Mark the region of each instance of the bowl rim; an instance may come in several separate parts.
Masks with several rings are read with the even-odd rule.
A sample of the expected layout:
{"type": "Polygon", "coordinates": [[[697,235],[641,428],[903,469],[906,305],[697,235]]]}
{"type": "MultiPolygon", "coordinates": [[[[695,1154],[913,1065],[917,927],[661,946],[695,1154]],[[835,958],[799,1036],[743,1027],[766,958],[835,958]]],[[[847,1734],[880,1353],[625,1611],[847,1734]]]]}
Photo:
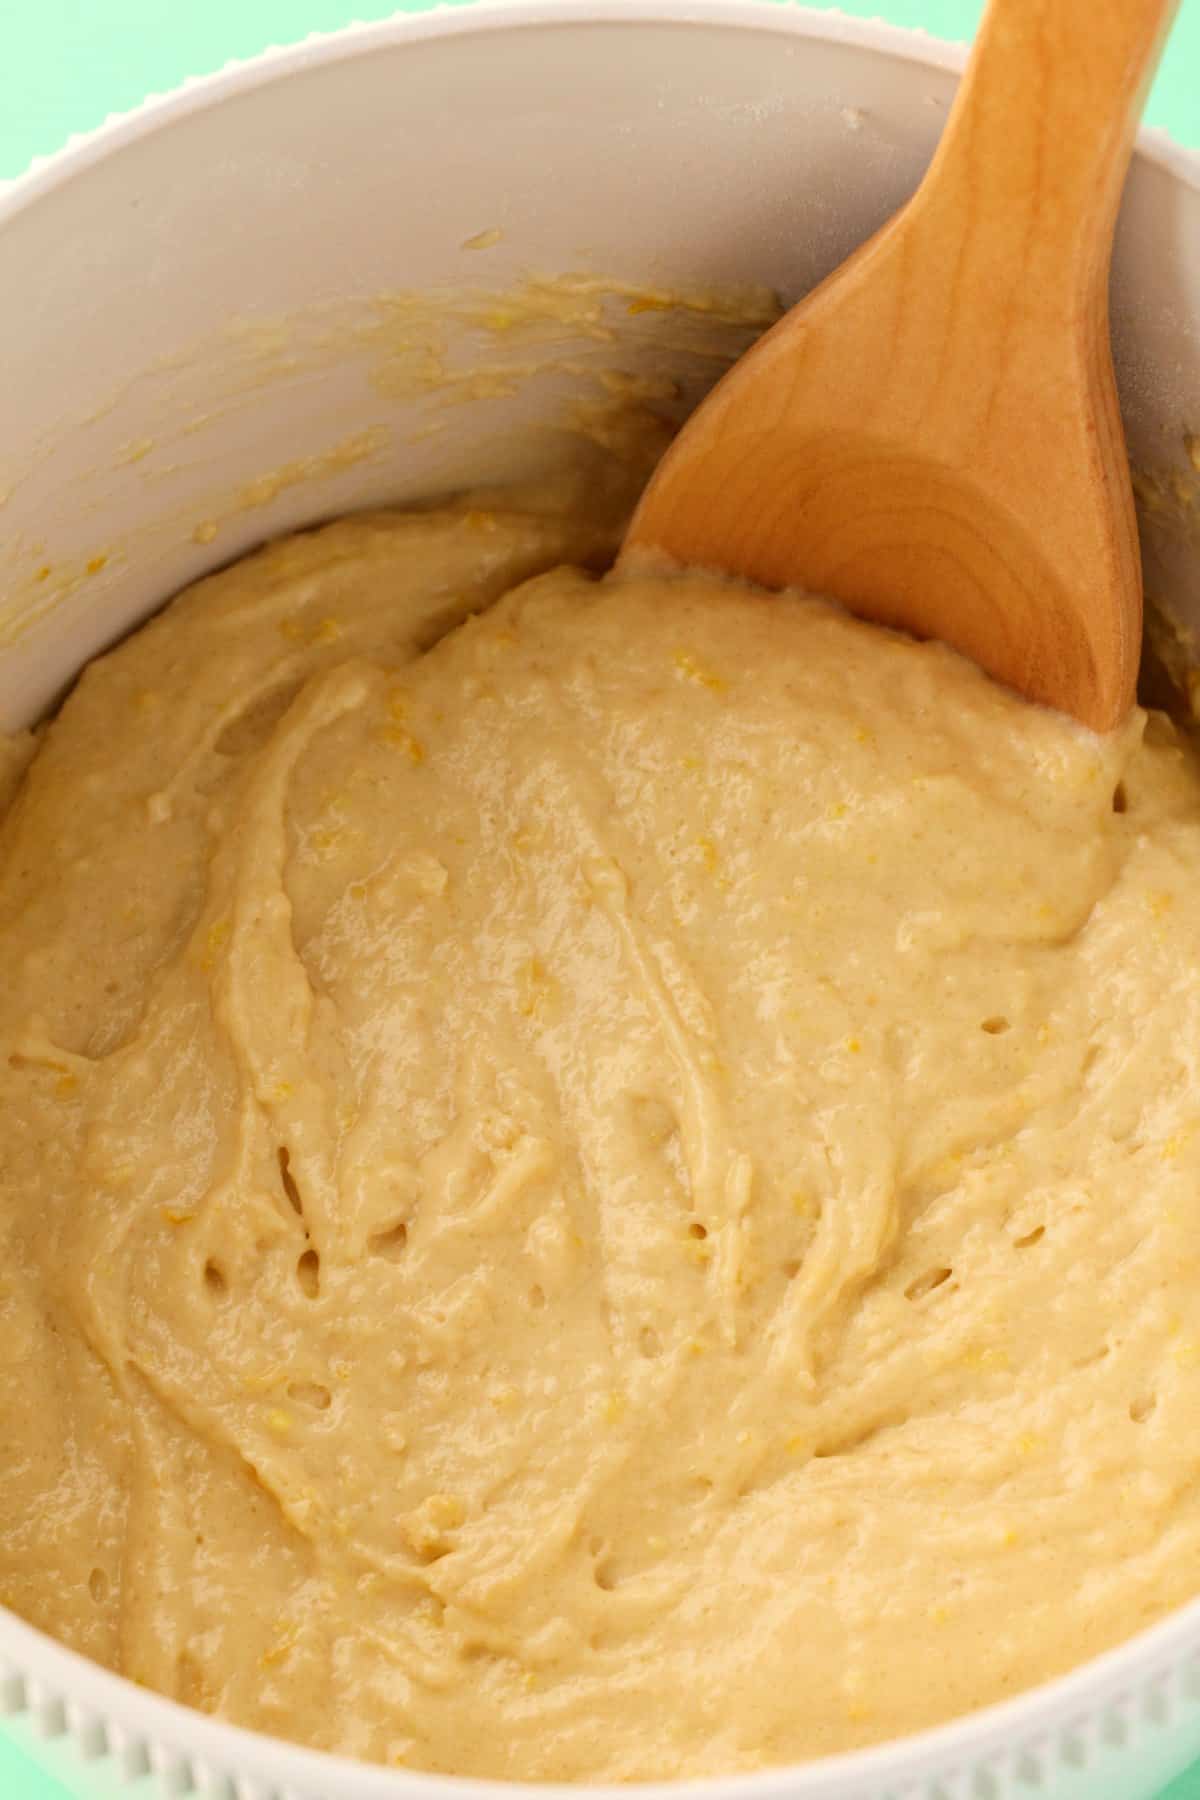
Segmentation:
{"type": "MultiPolygon", "coordinates": [[[[627,1800],[631,1790],[648,1800],[673,1800],[682,1792],[709,1800],[808,1800],[899,1786],[1020,1753],[1052,1753],[1065,1735],[1086,1730],[1104,1706],[1133,1704],[1176,1674],[1185,1661],[1200,1661],[1200,1593],[1153,1625],[1053,1679],[935,1726],[855,1750],[729,1775],[624,1783],[522,1782],[384,1766],[314,1749],[196,1711],[86,1658],[0,1605],[0,1717],[27,1709],[59,1718],[58,1729],[72,1730],[87,1713],[104,1722],[112,1750],[138,1741],[123,1719],[132,1701],[150,1734],[151,1766],[159,1766],[164,1743],[209,1770],[239,1770],[286,1792],[354,1794],[356,1800],[483,1799],[573,1800],[581,1793],[627,1800]]],[[[123,149],[187,117],[322,65],[366,58],[397,45],[497,31],[576,27],[582,25],[709,27],[841,43],[937,71],[961,72],[967,47],[914,29],[785,0],[495,0],[441,0],[429,10],[310,34],[298,43],[267,48],[112,115],[50,154],[35,156],[25,172],[0,184],[0,233],[27,209],[123,149]]],[[[1180,146],[1159,128],[1141,127],[1135,144],[1139,155],[1200,194],[1200,151],[1180,146]]]]}
{"type": "MultiPolygon", "coordinates": [[[[899,27],[877,17],[865,19],[795,0],[438,0],[421,14],[398,13],[378,21],[352,23],[332,31],[314,31],[295,44],[270,46],[247,58],[233,58],[211,73],[188,77],[165,93],[153,93],[133,108],[112,113],[91,130],[73,134],[61,148],[34,156],[24,173],[0,182],[0,229],[21,211],[96,163],[172,122],[323,63],[354,60],[395,44],[490,31],[588,24],[708,25],[845,43],[944,71],[961,72],[969,46],[935,36],[922,28],[899,27]]],[[[1200,150],[1180,146],[1161,127],[1140,127],[1135,149],[1200,191],[1200,150]]]]}

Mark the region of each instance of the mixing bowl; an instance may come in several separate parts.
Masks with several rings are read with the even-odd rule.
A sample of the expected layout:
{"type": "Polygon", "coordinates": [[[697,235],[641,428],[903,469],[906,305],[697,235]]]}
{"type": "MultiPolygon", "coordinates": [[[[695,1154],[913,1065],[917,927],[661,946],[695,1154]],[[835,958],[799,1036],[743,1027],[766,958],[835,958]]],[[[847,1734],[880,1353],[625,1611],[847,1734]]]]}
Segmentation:
{"type": "MultiPolygon", "coordinates": [[[[158,99],[37,168],[0,198],[0,299],[4,370],[0,433],[0,725],[13,729],[38,717],[85,662],[180,587],[267,537],[346,509],[513,477],[555,463],[569,441],[621,449],[612,399],[677,417],[737,346],[737,317],[762,318],[753,294],[724,307],[713,296],[738,284],[763,284],[790,301],[829,271],[912,190],[938,136],[959,68],[959,53],[918,35],[746,0],[533,0],[436,13],[314,40],[158,99]],[[693,296],[682,314],[662,298],[675,290],[693,296]]],[[[1119,1648],[1041,1689],[903,1742],[753,1777],[699,1784],[720,1799],[1064,1794],[1106,1800],[1147,1797],[1200,1750],[1200,1601],[1119,1648]]],[[[1190,627],[1200,623],[1200,161],[1147,134],[1135,159],[1118,237],[1112,317],[1126,425],[1138,480],[1148,590],[1174,621],[1168,655],[1188,665],[1190,627]]],[[[0,1703],[17,1738],[42,1733],[65,1771],[90,1756],[87,1791],[101,1797],[195,1790],[244,1800],[356,1800],[506,1792],[498,1785],[384,1771],[312,1753],[215,1723],[87,1663],[0,1610],[0,1703]]]]}

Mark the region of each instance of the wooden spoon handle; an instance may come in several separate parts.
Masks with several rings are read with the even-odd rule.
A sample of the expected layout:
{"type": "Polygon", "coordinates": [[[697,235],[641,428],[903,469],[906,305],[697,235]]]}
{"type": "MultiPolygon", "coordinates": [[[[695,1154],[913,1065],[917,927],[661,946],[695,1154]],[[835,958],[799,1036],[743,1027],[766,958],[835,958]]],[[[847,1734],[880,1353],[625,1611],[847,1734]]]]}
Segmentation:
{"type": "Polygon", "coordinates": [[[1023,309],[1096,302],[1107,277],[1113,226],[1143,99],[1180,0],[990,0],[949,121],[914,208],[946,243],[947,207],[979,224],[970,259],[986,258],[991,301],[1019,283],[1023,309]]]}

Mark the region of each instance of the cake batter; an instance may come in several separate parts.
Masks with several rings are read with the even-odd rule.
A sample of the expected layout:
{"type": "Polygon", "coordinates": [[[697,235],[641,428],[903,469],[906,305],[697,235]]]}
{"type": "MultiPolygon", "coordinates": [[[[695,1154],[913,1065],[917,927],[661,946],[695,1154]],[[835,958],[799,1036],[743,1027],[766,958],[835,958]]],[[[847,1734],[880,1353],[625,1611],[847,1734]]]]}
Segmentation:
{"type": "Polygon", "coordinates": [[[478,1776],[613,1781],[744,1770],[881,1740],[1011,1694],[1116,1643],[1191,1595],[1200,1563],[1200,778],[1190,746],[1157,714],[1102,740],[997,688],[955,655],[862,626],[814,599],[769,596],[697,576],[596,576],[613,545],[584,521],[469,507],[358,517],[274,546],[199,585],[88,671],[36,744],[13,745],[0,860],[0,1599],[40,1627],[136,1680],[242,1725],[388,1763],[478,1776]]]}

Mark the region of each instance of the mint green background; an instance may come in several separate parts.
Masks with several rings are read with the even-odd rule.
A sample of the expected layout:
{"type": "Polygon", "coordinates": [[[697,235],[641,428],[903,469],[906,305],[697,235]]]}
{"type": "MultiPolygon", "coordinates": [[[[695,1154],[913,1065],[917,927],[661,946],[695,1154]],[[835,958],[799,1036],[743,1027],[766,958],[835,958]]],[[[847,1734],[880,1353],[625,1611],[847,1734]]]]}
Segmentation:
{"type": "MultiPolygon", "coordinates": [[[[293,42],[314,31],[328,31],[348,22],[426,10],[422,0],[233,0],[0,0],[0,180],[20,174],[34,156],[52,153],[70,134],[95,128],[108,114],[135,107],[148,93],[166,91],[187,76],[213,71],[230,59],[249,56],[270,45],[293,42]]],[[[1183,0],[1173,36],[1146,110],[1147,123],[1167,128],[1179,143],[1200,146],[1200,0],[1183,0]]],[[[956,40],[970,37],[982,10],[981,0],[842,0],[842,11],[886,18],[956,40]]],[[[0,1727],[0,1795],[5,1800],[88,1800],[94,1788],[85,1772],[70,1774],[71,1789],[38,1768],[0,1727]]],[[[1169,1800],[1200,1800],[1199,1766],[1170,1789],[1169,1800]]]]}

